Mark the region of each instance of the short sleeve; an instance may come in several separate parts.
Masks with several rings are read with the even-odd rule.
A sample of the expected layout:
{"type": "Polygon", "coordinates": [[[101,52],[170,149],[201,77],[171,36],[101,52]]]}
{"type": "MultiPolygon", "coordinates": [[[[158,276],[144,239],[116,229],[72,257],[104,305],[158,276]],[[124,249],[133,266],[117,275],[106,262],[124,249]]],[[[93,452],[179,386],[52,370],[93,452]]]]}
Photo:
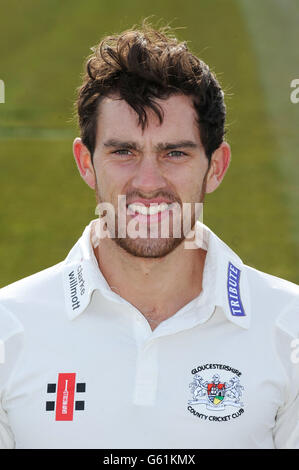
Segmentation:
{"type": "Polygon", "coordinates": [[[15,447],[15,441],[13,433],[9,423],[8,416],[4,405],[7,385],[23,348],[23,329],[20,323],[7,309],[0,305],[0,449],[11,449],[15,447]]]}
{"type": "Polygon", "coordinates": [[[299,449],[299,304],[296,304],[292,309],[287,312],[278,319],[276,331],[276,346],[278,355],[284,369],[286,381],[285,392],[285,401],[278,411],[276,417],[276,423],[273,432],[275,447],[279,449],[299,449]]]}

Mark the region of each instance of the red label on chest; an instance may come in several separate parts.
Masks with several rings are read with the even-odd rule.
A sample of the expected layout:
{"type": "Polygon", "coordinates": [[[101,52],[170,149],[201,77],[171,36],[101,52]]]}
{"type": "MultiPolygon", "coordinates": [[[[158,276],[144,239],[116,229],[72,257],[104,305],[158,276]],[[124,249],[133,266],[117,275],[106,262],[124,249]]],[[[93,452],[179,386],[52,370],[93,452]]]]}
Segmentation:
{"type": "Polygon", "coordinates": [[[57,397],[56,404],[56,421],[73,421],[74,400],[75,388],[75,383],[76,373],[60,373],[58,376],[57,397]]]}

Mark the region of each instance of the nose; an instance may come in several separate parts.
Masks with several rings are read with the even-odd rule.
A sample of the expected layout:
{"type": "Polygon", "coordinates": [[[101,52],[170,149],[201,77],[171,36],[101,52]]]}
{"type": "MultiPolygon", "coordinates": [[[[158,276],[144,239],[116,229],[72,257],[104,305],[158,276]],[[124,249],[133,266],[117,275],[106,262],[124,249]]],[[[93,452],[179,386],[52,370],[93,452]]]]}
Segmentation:
{"type": "Polygon", "coordinates": [[[153,155],[149,155],[143,157],[139,163],[132,181],[132,186],[137,189],[141,192],[147,193],[151,193],[158,190],[166,187],[167,183],[162,173],[158,163],[153,155]]]}

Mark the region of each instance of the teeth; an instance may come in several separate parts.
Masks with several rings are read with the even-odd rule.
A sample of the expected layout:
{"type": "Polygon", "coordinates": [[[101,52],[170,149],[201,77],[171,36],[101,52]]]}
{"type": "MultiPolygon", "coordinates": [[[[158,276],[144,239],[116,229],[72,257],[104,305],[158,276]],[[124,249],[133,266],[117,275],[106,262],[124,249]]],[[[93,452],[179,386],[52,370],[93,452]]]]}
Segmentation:
{"type": "Polygon", "coordinates": [[[151,205],[147,207],[143,205],[135,204],[131,204],[127,207],[131,210],[130,211],[135,213],[135,212],[139,213],[143,215],[154,215],[160,212],[162,212],[169,209],[170,205],[171,204],[163,203],[161,204],[157,204],[151,205]]]}

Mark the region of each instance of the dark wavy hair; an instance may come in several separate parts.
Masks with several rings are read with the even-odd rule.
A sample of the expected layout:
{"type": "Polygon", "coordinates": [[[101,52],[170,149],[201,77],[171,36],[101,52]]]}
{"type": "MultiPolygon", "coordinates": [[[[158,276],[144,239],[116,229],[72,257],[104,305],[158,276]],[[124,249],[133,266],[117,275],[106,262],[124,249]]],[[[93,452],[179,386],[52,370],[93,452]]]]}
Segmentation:
{"type": "Polygon", "coordinates": [[[147,123],[147,117],[146,108],[151,108],[158,116],[160,123],[163,123],[163,111],[155,99],[167,99],[170,95],[181,93],[191,97],[196,111],[201,141],[208,159],[223,141],[226,111],[223,92],[216,78],[205,63],[190,52],[185,42],[180,42],[171,34],[169,26],[155,29],[144,20],[139,30],[134,28],[117,35],[107,36],[97,45],[91,48],[94,53],[87,57],[85,64],[85,72],[82,85],[78,89],[78,95],[75,105],[82,141],[93,157],[96,144],[96,135],[98,111],[98,105],[103,97],[116,93],[136,111],[139,119],[139,124],[144,129],[147,123]]]}

